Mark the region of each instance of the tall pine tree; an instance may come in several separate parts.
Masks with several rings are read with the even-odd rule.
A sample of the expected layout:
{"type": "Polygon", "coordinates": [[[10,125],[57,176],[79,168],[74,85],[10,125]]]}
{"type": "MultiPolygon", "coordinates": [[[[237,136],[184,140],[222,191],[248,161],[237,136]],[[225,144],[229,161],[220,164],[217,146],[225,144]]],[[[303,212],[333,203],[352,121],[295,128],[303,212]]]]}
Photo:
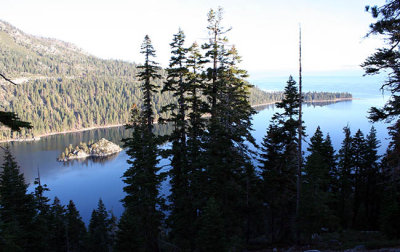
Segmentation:
{"type": "Polygon", "coordinates": [[[111,220],[112,220],[109,216],[109,214],[106,209],[104,204],[100,198],[97,209],[93,210],[90,221],[88,229],[88,238],[87,251],[98,252],[105,252],[112,251],[113,242],[111,235],[111,229],[112,225],[111,220]]]}
{"type": "Polygon", "coordinates": [[[26,251],[35,246],[33,240],[34,237],[32,233],[35,214],[35,207],[33,195],[27,193],[28,186],[25,182],[23,175],[19,170],[19,166],[12,155],[8,147],[4,149],[4,161],[0,175],[0,235],[2,238],[0,242],[0,250],[5,251],[26,251]]]}
{"type": "Polygon", "coordinates": [[[338,186],[337,194],[336,196],[338,204],[337,211],[337,215],[340,220],[341,227],[345,228],[349,228],[351,225],[352,215],[352,211],[348,211],[352,208],[353,191],[352,184],[353,186],[352,180],[353,158],[353,147],[352,149],[353,142],[350,129],[347,125],[343,130],[345,137],[342,143],[341,149],[339,150],[338,159],[338,170],[337,168],[338,186]]]}
{"type": "Polygon", "coordinates": [[[260,162],[260,168],[262,172],[263,182],[263,188],[267,196],[264,200],[267,207],[268,234],[271,242],[285,242],[294,241],[294,237],[296,201],[296,184],[298,143],[297,136],[299,108],[299,101],[300,97],[295,80],[290,76],[284,91],[284,99],[275,105],[284,111],[275,113],[272,118],[271,123],[263,140],[263,145],[260,162]]]}
{"type": "Polygon", "coordinates": [[[175,245],[184,250],[194,250],[195,241],[195,233],[194,225],[196,214],[193,204],[192,192],[190,186],[191,182],[189,177],[194,173],[190,169],[188,157],[188,149],[187,145],[188,129],[189,125],[187,119],[189,112],[188,99],[187,99],[190,86],[188,75],[187,60],[187,55],[188,49],[184,47],[185,35],[181,29],[174,36],[171,46],[171,57],[169,67],[167,70],[167,79],[163,88],[162,92],[170,91],[176,100],[163,107],[163,111],[171,111],[168,121],[173,123],[174,129],[168,138],[172,146],[170,150],[168,151],[171,157],[171,168],[169,172],[171,188],[171,193],[168,199],[171,204],[169,205],[170,213],[168,219],[168,223],[171,228],[170,236],[175,245]]]}
{"type": "Polygon", "coordinates": [[[321,228],[333,228],[337,220],[334,217],[329,205],[332,201],[331,177],[334,167],[334,163],[333,148],[328,137],[324,141],[323,134],[319,126],[310,141],[310,144],[307,150],[311,153],[307,157],[303,172],[304,172],[303,178],[302,195],[301,213],[300,217],[301,221],[301,229],[306,236],[306,240],[310,239],[312,234],[320,232],[321,228]]]}
{"type": "MultiPolygon", "coordinates": [[[[247,172],[252,173],[254,169],[250,160],[250,152],[245,142],[255,143],[250,133],[251,127],[250,117],[254,112],[247,99],[250,85],[243,79],[247,77],[247,72],[236,67],[240,61],[235,48],[228,45],[228,41],[224,34],[228,31],[222,27],[222,8],[216,12],[211,10],[208,15],[209,42],[202,46],[206,51],[206,56],[209,62],[209,66],[206,71],[208,82],[204,92],[209,104],[208,112],[210,116],[206,135],[204,139],[204,169],[205,181],[203,199],[214,198],[222,213],[224,232],[217,234],[219,240],[225,241],[226,249],[238,248],[244,244],[245,220],[246,196],[248,195],[246,189],[246,175],[251,176],[247,172]]],[[[200,218],[199,230],[208,225],[203,222],[205,218],[200,218]]],[[[208,203],[204,200],[203,204],[208,203]]]]}
{"type": "Polygon", "coordinates": [[[159,251],[159,233],[163,214],[160,209],[163,201],[159,194],[159,190],[160,184],[163,178],[159,173],[160,168],[157,165],[159,161],[158,156],[158,141],[153,131],[154,114],[152,104],[152,98],[158,87],[153,81],[160,79],[159,68],[153,59],[155,56],[155,51],[148,36],[146,35],[143,43],[141,52],[145,57],[145,61],[143,65],[139,66],[140,71],[137,76],[142,83],[141,87],[144,97],[143,109],[139,112],[139,109],[135,106],[132,110],[131,117],[132,124],[128,126],[133,129],[132,137],[124,140],[124,145],[127,149],[127,154],[131,157],[127,162],[132,166],[123,174],[123,180],[126,185],[124,188],[126,195],[122,201],[125,209],[120,221],[116,247],[121,251],[159,251]]]}
{"type": "Polygon", "coordinates": [[[85,246],[86,232],[86,228],[84,223],[81,218],[80,214],[72,200],[70,200],[66,210],[65,218],[66,216],[67,242],[67,251],[75,252],[84,251],[86,250],[85,246]]]}

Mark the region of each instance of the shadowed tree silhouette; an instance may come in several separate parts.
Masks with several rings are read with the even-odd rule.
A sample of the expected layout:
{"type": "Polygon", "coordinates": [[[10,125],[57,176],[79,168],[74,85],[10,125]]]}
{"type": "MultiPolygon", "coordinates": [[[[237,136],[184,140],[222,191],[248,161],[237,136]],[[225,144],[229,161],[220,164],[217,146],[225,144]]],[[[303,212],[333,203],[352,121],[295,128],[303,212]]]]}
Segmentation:
{"type": "MultiPolygon", "coordinates": [[[[10,112],[0,111],[0,123],[4,125],[14,131],[20,131],[22,127],[23,128],[31,129],[32,127],[30,122],[27,122],[21,121],[17,114],[13,112],[10,112]]],[[[14,85],[17,85],[13,81],[9,79],[2,74],[0,72],[0,77],[14,85]]]]}

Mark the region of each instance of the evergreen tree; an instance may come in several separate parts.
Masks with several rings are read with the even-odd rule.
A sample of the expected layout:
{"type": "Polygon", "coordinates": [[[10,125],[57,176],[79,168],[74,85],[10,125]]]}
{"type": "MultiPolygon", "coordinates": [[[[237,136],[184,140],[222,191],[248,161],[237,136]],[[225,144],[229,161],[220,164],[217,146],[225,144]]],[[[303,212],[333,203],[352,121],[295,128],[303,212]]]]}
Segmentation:
{"type": "MultiPolygon", "coordinates": [[[[254,140],[250,134],[251,126],[250,118],[254,112],[248,102],[249,85],[245,80],[247,73],[237,67],[240,59],[235,48],[227,46],[227,39],[222,35],[227,31],[222,28],[222,8],[215,12],[211,10],[208,14],[210,41],[202,47],[207,50],[205,54],[211,64],[205,73],[209,81],[205,89],[205,96],[209,104],[208,112],[210,115],[207,133],[204,138],[204,153],[203,157],[204,163],[204,193],[202,199],[208,199],[213,197],[221,208],[224,227],[224,232],[217,234],[219,240],[227,242],[226,249],[240,248],[244,244],[245,220],[246,196],[248,195],[246,189],[246,176],[252,176],[246,173],[255,170],[248,167],[252,166],[249,148],[244,142],[247,141],[254,144],[254,140]]],[[[200,231],[205,227],[199,227],[200,231]]]]}
{"type": "Polygon", "coordinates": [[[131,117],[132,124],[127,127],[133,128],[132,138],[124,139],[124,146],[127,147],[127,154],[132,158],[126,162],[132,166],[123,174],[125,184],[124,191],[126,195],[122,201],[125,208],[125,212],[122,216],[120,222],[117,240],[117,249],[121,251],[159,251],[159,230],[163,215],[159,207],[163,205],[163,201],[159,194],[159,188],[163,177],[159,172],[158,161],[158,152],[157,139],[153,132],[153,122],[154,116],[152,108],[152,97],[157,87],[153,81],[160,78],[156,64],[152,59],[156,55],[148,35],[146,36],[142,46],[142,52],[145,56],[145,64],[140,67],[141,71],[137,77],[143,82],[142,87],[144,95],[144,100],[143,111],[140,113],[137,107],[133,107],[131,112],[132,118],[131,117]]]}
{"type": "Polygon", "coordinates": [[[204,143],[206,120],[203,116],[207,106],[206,100],[202,99],[205,87],[204,66],[206,61],[200,51],[197,43],[193,43],[189,48],[186,66],[188,70],[187,77],[188,84],[187,99],[188,112],[187,149],[187,162],[188,178],[190,191],[189,196],[192,208],[191,211],[192,216],[190,218],[193,222],[189,225],[190,233],[192,234],[191,243],[195,242],[194,247],[198,247],[198,242],[197,238],[200,224],[199,214],[205,205],[208,199],[204,191],[204,185],[206,185],[206,177],[204,173],[204,167],[205,163],[204,156],[204,143]]]}
{"type": "Polygon", "coordinates": [[[31,123],[20,120],[19,116],[15,113],[14,112],[10,112],[0,111],[0,123],[5,126],[9,128],[14,131],[21,131],[22,128],[31,129],[32,127],[31,123]]]}
{"type": "Polygon", "coordinates": [[[380,215],[380,222],[381,230],[390,238],[400,238],[400,232],[398,228],[398,224],[400,220],[400,146],[400,123],[398,120],[393,126],[389,127],[389,134],[392,139],[381,163],[381,167],[383,176],[382,178],[384,187],[383,188],[382,207],[380,215]]]}
{"type": "Polygon", "coordinates": [[[207,202],[205,209],[204,207],[204,212],[200,219],[201,227],[198,234],[197,239],[198,249],[203,252],[210,251],[227,251],[227,244],[226,240],[221,240],[219,234],[224,232],[224,225],[222,213],[218,203],[212,196],[207,202]]]}
{"type": "Polygon", "coordinates": [[[279,242],[283,241],[287,242],[294,239],[295,212],[296,202],[296,179],[298,160],[297,136],[299,108],[299,95],[295,80],[290,76],[285,89],[283,100],[275,105],[279,108],[283,109],[282,113],[275,113],[272,118],[271,123],[263,140],[263,147],[260,161],[263,180],[263,187],[267,196],[265,202],[268,207],[267,211],[269,216],[267,218],[270,229],[267,231],[272,242],[279,242]]]}
{"type": "Polygon", "coordinates": [[[366,73],[371,75],[383,72],[388,73],[388,79],[381,85],[381,90],[387,90],[390,92],[391,96],[387,103],[381,108],[372,107],[370,111],[370,119],[374,121],[383,120],[391,121],[392,120],[398,120],[400,113],[400,70],[398,66],[398,62],[400,58],[400,51],[398,45],[400,41],[398,34],[399,31],[398,24],[400,20],[400,3],[396,0],[389,0],[382,6],[372,6],[374,7],[366,6],[366,11],[371,11],[372,17],[376,19],[376,22],[370,25],[370,31],[366,36],[375,35],[379,35],[385,38],[385,46],[378,49],[375,53],[368,57],[362,65],[364,68],[366,73]]]}
{"type": "Polygon", "coordinates": [[[332,200],[331,179],[331,175],[334,161],[332,152],[333,148],[330,142],[330,138],[324,138],[319,126],[310,141],[310,144],[307,150],[310,152],[309,156],[307,157],[304,169],[302,192],[301,217],[300,215],[302,230],[310,239],[312,234],[320,232],[321,228],[333,228],[336,221],[330,208],[329,204],[332,200]]]}
{"type": "Polygon", "coordinates": [[[4,149],[4,161],[0,175],[0,235],[2,238],[0,242],[0,250],[5,251],[23,251],[28,250],[34,247],[32,231],[35,213],[35,209],[33,195],[27,193],[27,189],[28,185],[26,184],[22,173],[20,173],[18,164],[17,164],[8,147],[4,149]]]}
{"type": "Polygon", "coordinates": [[[364,201],[364,206],[366,214],[366,218],[365,220],[366,224],[365,228],[369,230],[378,230],[379,226],[378,222],[380,210],[382,194],[382,180],[383,182],[382,174],[379,167],[379,161],[380,157],[377,153],[380,146],[380,141],[376,137],[376,129],[372,126],[370,131],[366,138],[365,163],[366,170],[365,171],[364,177],[366,185],[364,192],[365,193],[363,197],[364,201]]]}
{"type": "Polygon", "coordinates": [[[154,117],[153,104],[152,100],[155,93],[156,93],[159,86],[155,82],[156,80],[161,79],[161,75],[159,74],[160,68],[158,65],[158,63],[151,59],[156,56],[150,39],[147,34],[144,39],[143,43],[141,47],[141,52],[145,57],[145,61],[143,65],[137,66],[141,71],[137,74],[138,80],[142,82],[141,87],[143,94],[143,117],[147,126],[148,131],[151,132],[153,128],[154,117]]]}
{"type": "Polygon", "coordinates": [[[362,198],[365,194],[366,185],[365,181],[365,177],[366,164],[365,160],[366,156],[366,145],[364,135],[359,129],[352,139],[352,160],[353,166],[351,170],[351,174],[354,191],[353,207],[352,226],[354,228],[360,228],[360,224],[361,225],[365,223],[365,216],[358,216],[366,213],[361,208],[365,206],[362,203],[362,198]],[[361,209],[361,214],[359,213],[361,209]]]}
{"type": "Polygon", "coordinates": [[[88,239],[87,250],[95,252],[103,252],[101,251],[107,252],[112,250],[113,242],[110,235],[111,231],[111,219],[108,214],[106,210],[105,206],[101,199],[98,201],[98,206],[96,210],[93,210],[90,221],[88,231],[88,239]]]}
{"type": "Polygon", "coordinates": [[[185,36],[181,29],[174,35],[173,42],[170,44],[171,48],[171,58],[169,66],[167,70],[167,80],[161,92],[172,92],[172,96],[176,98],[177,102],[173,101],[165,106],[162,110],[171,112],[169,120],[174,126],[174,130],[168,138],[172,146],[168,153],[171,155],[171,168],[169,172],[171,188],[171,193],[168,198],[171,203],[169,207],[171,211],[168,220],[169,225],[171,229],[170,235],[175,245],[182,249],[194,249],[194,242],[195,236],[193,226],[195,214],[192,204],[191,189],[189,188],[190,182],[189,175],[193,173],[189,168],[187,143],[188,127],[187,116],[189,112],[187,98],[189,90],[187,62],[187,53],[188,49],[184,48],[185,36]]]}
{"type": "Polygon", "coordinates": [[[50,235],[49,243],[50,251],[67,251],[67,230],[65,212],[66,214],[65,206],[62,205],[59,199],[55,197],[50,210],[50,231],[51,237],[50,235]]]}
{"type": "Polygon", "coordinates": [[[50,210],[50,205],[47,203],[51,200],[43,194],[49,190],[46,184],[42,185],[40,179],[40,175],[38,172],[38,176],[35,180],[34,184],[36,185],[34,195],[35,206],[37,213],[34,220],[34,232],[33,230],[35,236],[34,241],[34,246],[33,251],[49,251],[49,237],[51,236],[50,223],[51,219],[50,210]]]}
{"type": "Polygon", "coordinates": [[[73,201],[71,199],[67,207],[66,214],[67,244],[67,251],[75,252],[84,251],[85,251],[84,243],[86,238],[86,228],[84,223],[73,201]]]}
{"type": "Polygon", "coordinates": [[[362,65],[367,74],[377,74],[383,72],[387,73],[388,77],[381,87],[381,90],[389,90],[391,97],[382,108],[373,107],[370,111],[370,119],[373,121],[383,120],[387,122],[393,122],[393,125],[388,130],[392,140],[382,161],[383,176],[384,188],[383,207],[381,215],[381,223],[382,229],[389,237],[400,237],[400,233],[393,223],[398,223],[400,219],[399,195],[400,179],[399,172],[400,163],[399,159],[400,153],[399,143],[400,121],[399,117],[400,115],[400,71],[398,66],[398,62],[400,58],[400,51],[398,45],[400,41],[398,34],[398,28],[400,8],[399,2],[395,0],[389,0],[382,6],[366,6],[366,10],[371,12],[372,16],[377,21],[370,25],[370,32],[366,35],[379,35],[385,38],[385,45],[370,56],[365,61],[362,65]]]}
{"type": "Polygon", "coordinates": [[[346,126],[343,130],[345,137],[342,143],[342,147],[339,151],[338,158],[338,167],[337,171],[338,183],[338,189],[337,202],[338,200],[337,216],[339,217],[342,228],[349,228],[351,224],[352,212],[348,209],[353,209],[352,206],[353,194],[351,172],[353,168],[353,156],[352,149],[353,140],[352,140],[350,128],[346,126]]]}

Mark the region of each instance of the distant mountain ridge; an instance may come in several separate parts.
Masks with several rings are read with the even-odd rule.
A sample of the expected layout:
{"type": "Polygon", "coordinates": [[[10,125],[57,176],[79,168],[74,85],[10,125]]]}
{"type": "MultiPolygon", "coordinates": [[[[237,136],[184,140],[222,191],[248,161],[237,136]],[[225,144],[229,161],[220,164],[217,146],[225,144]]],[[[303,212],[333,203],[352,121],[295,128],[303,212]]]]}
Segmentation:
{"type": "Polygon", "coordinates": [[[71,43],[51,38],[42,37],[40,36],[30,35],[26,33],[15,27],[7,22],[0,20],[0,30],[9,34],[14,40],[18,44],[26,47],[31,46],[32,49],[36,49],[36,52],[44,54],[44,53],[55,54],[60,53],[60,49],[74,51],[78,53],[88,54],[83,51],[82,49],[71,43]],[[39,40],[48,44],[43,46],[43,43],[38,46],[37,42],[39,40]]]}
{"type": "MultiPolygon", "coordinates": [[[[23,120],[32,122],[34,129],[28,133],[24,131],[20,134],[12,133],[6,129],[0,130],[0,140],[12,137],[30,137],[40,134],[93,127],[126,123],[129,118],[129,110],[133,103],[141,105],[141,91],[136,77],[137,71],[136,64],[117,60],[104,60],[89,54],[73,44],[55,39],[45,38],[27,34],[6,22],[0,20],[0,71],[20,85],[14,86],[4,80],[0,80],[0,110],[15,111],[23,120]]],[[[274,102],[281,99],[281,93],[267,93],[257,88],[253,88],[249,99],[253,105],[274,102]]],[[[170,93],[157,94],[154,100],[154,109],[156,113],[173,99],[170,93]]],[[[349,94],[329,93],[330,97],[340,98],[349,96],[349,94]]],[[[165,71],[161,69],[161,74],[165,76],[165,71]]],[[[163,81],[156,83],[161,86],[163,81]]],[[[328,99],[325,95],[321,99],[328,99]]]]}

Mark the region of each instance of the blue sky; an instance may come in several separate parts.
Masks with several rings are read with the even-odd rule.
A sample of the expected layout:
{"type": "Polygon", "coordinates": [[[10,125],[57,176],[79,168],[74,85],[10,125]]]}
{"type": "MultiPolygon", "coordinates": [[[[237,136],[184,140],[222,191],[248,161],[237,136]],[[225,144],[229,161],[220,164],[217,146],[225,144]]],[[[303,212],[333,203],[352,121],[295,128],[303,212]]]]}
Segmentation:
{"type": "Polygon", "coordinates": [[[0,18],[31,34],[55,38],[74,43],[93,55],[104,58],[121,59],[140,63],[142,58],[139,53],[140,45],[145,34],[149,34],[157,51],[158,60],[163,66],[167,66],[170,53],[169,44],[174,33],[181,27],[187,35],[188,44],[193,42],[204,43],[207,36],[206,25],[206,15],[209,9],[220,6],[224,7],[224,23],[226,27],[233,27],[228,36],[230,43],[235,44],[243,58],[242,67],[248,70],[252,76],[297,74],[298,60],[298,26],[301,21],[303,35],[303,65],[305,74],[358,74],[362,73],[359,65],[373,50],[381,45],[381,40],[364,37],[373,18],[364,11],[365,4],[382,5],[384,0],[363,1],[359,0],[285,0],[278,1],[260,0],[161,0],[122,1],[82,0],[2,0],[0,11],[0,18]]]}

